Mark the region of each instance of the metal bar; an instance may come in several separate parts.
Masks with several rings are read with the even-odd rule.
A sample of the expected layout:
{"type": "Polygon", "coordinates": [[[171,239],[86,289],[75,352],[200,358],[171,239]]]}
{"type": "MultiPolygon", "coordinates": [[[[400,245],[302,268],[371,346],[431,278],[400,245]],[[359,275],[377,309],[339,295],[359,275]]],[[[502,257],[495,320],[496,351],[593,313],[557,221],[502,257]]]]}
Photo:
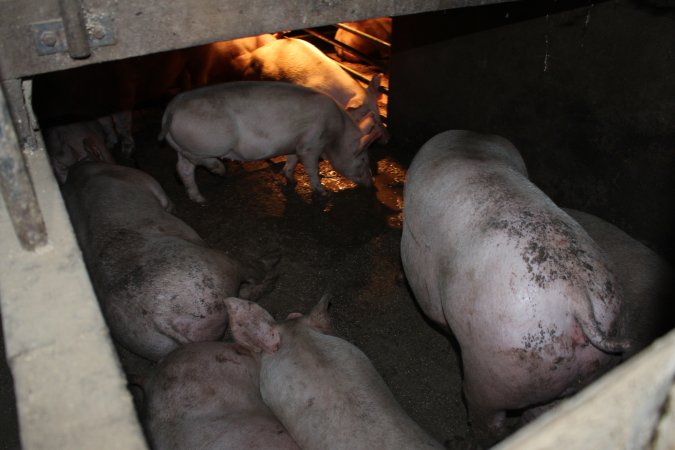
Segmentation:
{"type": "MultiPolygon", "coordinates": [[[[27,32],[32,24],[49,21],[61,16],[58,0],[2,0],[0,10],[0,60],[2,67],[0,79],[24,78],[42,73],[148,54],[281,30],[292,30],[340,22],[358,21],[370,17],[394,16],[503,2],[508,0],[367,1],[359,0],[328,1],[324,0],[287,1],[271,0],[174,0],[170,1],[150,0],[85,0],[87,23],[102,14],[109,16],[114,24],[115,44],[94,48],[90,59],[72,59],[57,52],[43,56],[35,49],[35,34],[27,32]]],[[[92,35],[97,36],[92,25],[92,35]]]]}
{"type": "Polygon", "coordinates": [[[330,38],[310,29],[304,29],[304,31],[317,38],[333,45],[336,45],[359,57],[359,58],[372,65],[377,67],[382,70],[387,70],[386,65],[379,61],[374,60],[367,55],[352,47],[340,41],[330,38]]]}
{"type": "Polygon", "coordinates": [[[34,132],[34,124],[32,121],[32,110],[29,110],[30,106],[30,99],[26,97],[27,93],[24,92],[23,83],[30,83],[30,81],[23,81],[18,79],[7,80],[2,82],[2,86],[4,90],[5,100],[7,103],[13,123],[20,149],[32,149],[36,148],[36,140],[34,132]]]}
{"type": "Polygon", "coordinates": [[[391,48],[391,44],[387,42],[366,33],[349,26],[345,25],[341,23],[336,24],[336,28],[337,27],[362,37],[371,41],[377,44],[387,48],[391,48]]]}
{"type": "Polygon", "coordinates": [[[33,251],[47,244],[47,232],[43,218],[29,174],[26,168],[15,130],[5,98],[4,90],[0,88],[0,189],[16,234],[21,245],[25,250],[33,251]]]}
{"type": "Polygon", "coordinates": [[[80,0],[59,0],[59,8],[61,13],[67,41],[69,55],[74,59],[83,59],[88,58],[91,54],[91,50],[90,46],[84,18],[84,14],[80,0]]]}

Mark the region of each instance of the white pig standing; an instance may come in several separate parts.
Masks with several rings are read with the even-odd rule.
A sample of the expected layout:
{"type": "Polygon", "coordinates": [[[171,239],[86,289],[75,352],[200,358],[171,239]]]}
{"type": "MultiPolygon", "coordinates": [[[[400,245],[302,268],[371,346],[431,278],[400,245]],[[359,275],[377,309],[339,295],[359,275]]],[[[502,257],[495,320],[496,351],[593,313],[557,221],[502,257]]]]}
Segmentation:
{"type": "Polygon", "coordinates": [[[237,294],[252,297],[260,294],[267,285],[253,285],[255,275],[253,270],[239,263],[220,251],[208,247],[191,227],[168,212],[172,204],[158,183],[150,176],[136,169],[99,162],[81,162],[70,169],[63,193],[65,202],[106,321],[114,338],[126,348],[147,359],[158,360],[179,345],[194,341],[215,340],[223,336],[228,320],[224,299],[237,294]]]}
{"type": "Polygon", "coordinates": [[[141,377],[140,384],[143,390],[143,418],[151,445],[156,450],[183,450],[190,449],[213,450],[300,450],[296,443],[261,399],[259,384],[260,364],[250,352],[237,344],[224,342],[201,342],[185,344],[167,355],[147,376],[141,377]]]}
{"type": "Polygon", "coordinates": [[[433,449],[444,448],[426,433],[405,413],[365,354],[352,344],[331,334],[332,329],[327,312],[328,302],[325,296],[307,317],[292,312],[286,321],[277,323],[269,313],[256,304],[235,298],[226,299],[232,334],[236,341],[256,354],[261,360],[260,389],[263,399],[302,449],[310,450],[433,449]]]}
{"type": "Polygon", "coordinates": [[[675,270],[662,258],[650,249],[615,226],[593,215],[584,212],[564,208],[566,212],[581,225],[602,249],[608,257],[618,281],[622,285],[624,296],[623,314],[627,319],[630,326],[626,327],[625,334],[633,345],[625,356],[629,356],[641,350],[657,338],[669,331],[675,324],[674,304],[675,296],[675,270]]]}
{"type": "Polygon", "coordinates": [[[628,349],[629,344],[623,337],[619,319],[622,299],[619,286],[607,265],[602,251],[583,229],[528,180],[524,163],[515,147],[504,138],[463,131],[447,131],[437,135],[424,144],[411,163],[404,192],[404,217],[401,247],[401,255],[406,277],[419,304],[428,317],[451,330],[459,342],[463,366],[463,389],[474,435],[481,445],[490,445],[506,435],[506,412],[546,405],[574,393],[620,361],[620,354],[628,349]]]}
{"type": "Polygon", "coordinates": [[[299,158],[304,165],[314,192],[324,193],[325,189],[321,186],[318,169],[319,157],[329,160],[334,169],[361,185],[370,186],[372,182],[366,149],[371,142],[380,136],[373,114],[366,115],[358,125],[341,109],[333,99],[315,90],[287,83],[265,82],[232,82],[207,87],[183,93],[175,97],[165,110],[159,139],[165,139],[177,151],[177,170],[190,198],[196,202],[205,202],[194,180],[195,165],[200,165],[219,175],[225,175],[225,167],[219,158],[226,158],[241,161],[261,160],[281,155],[288,155],[284,173],[289,183],[294,183],[294,170],[299,158]]]}
{"type": "Polygon", "coordinates": [[[372,113],[376,121],[376,126],[381,131],[380,143],[385,144],[389,139],[389,134],[381,121],[377,104],[381,75],[374,75],[366,90],[335,62],[310,43],[300,39],[289,38],[276,40],[257,49],[250,54],[250,61],[245,73],[247,79],[291,82],[295,84],[316,89],[334,98],[353,118],[356,122],[360,122],[368,113],[372,113]]]}

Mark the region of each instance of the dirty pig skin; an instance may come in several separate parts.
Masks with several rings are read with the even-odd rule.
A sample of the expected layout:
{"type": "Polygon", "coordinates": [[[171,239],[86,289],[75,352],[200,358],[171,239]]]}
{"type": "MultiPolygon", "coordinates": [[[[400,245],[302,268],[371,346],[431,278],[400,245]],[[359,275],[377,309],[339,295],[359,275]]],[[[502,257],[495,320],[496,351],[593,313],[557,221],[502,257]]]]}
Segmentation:
{"type": "Polygon", "coordinates": [[[374,449],[403,450],[444,448],[426,433],[405,413],[365,354],[352,344],[332,334],[332,328],[327,313],[328,301],[325,296],[307,316],[292,312],[284,322],[276,322],[268,312],[256,304],[236,298],[226,299],[232,333],[237,342],[251,351],[261,360],[260,388],[263,399],[300,446],[306,450],[370,450],[374,449]]]}
{"type": "Polygon", "coordinates": [[[675,318],[673,302],[675,295],[675,270],[668,262],[653,251],[615,226],[593,215],[580,211],[564,208],[565,212],[578,222],[607,255],[613,271],[622,287],[624,301],[622,309],[622,316],[627,318],[625,336],[631,343],[631,349],[623,355],[629,357],[643,349],[659,337],[675,327],[675,318]]]}
{"type": "Polygon", "coordinates": [[[192,228],[169,212],[172,204],[158,183],[150,176],[136,169],[99,162],[82,162],[70,169],[63,193],[67,208],[95,290],[113,337],[126,348],[147,359],[158,360],[179,345],[195,341],[220,339],[227,326],[227,314],[224,299],[232,295],[242,295],[252,298],[260,294],[269,280],[256,284],[260,274],[217,250],[209,248],[192,228]]]}
{"type": "Polygon", "coordinates": [[[332,98],[315,90],[287,83],[245,81],[219,84],[181,94],[174,98],[166,108],[162,121],[160,140],[165,138],[178,154],[177,170],[190,198],[199,203],[206,202],[196,184],[194,176],[195,165],[200,165],[219,175],[225,175],[225,167],[219,158],[243,161],[261,160],[281,155],[288,155],[284,173],[290,184],[294,183],[294,170],[298,160],[302,162],[310,179],[311,188],[317,193],[326,193],[320,182],[318,163],[320,158],[327,159],[336,170],[360,185],[370,186],[372,182],[366,148],[382,134],[375,126],[375,116],[370,112],[357,125],[332,98]]]}
{"type": "Polygon", "coordinates": [[[153,450],[185,450],[190,449],[213,450],[300,450],[298,446],[262,400],[259,387],[260,363],[250,352],[237,344],[228,342],[200,342],[185,344],[169,354],[148,374],[134,379],[143,391],[143,421],[153,450]]]}
{"type": "Polygon", "coordinates": [[[404,192],[405,213],[402,233],[401,254],[404,270],[417,302],[429,318],[452,330],[460,345],[463,368],[463,388],[474,436],[481,445],[491,445],[507,433],[505,421],[507,411],[546,405],[575,392],[617,363],[630,344],[624,338],[619,321],[621,302],[620,289],[599,247],[580,226],[528,180],[525,165],[516,148],[504,138],[454,130],[440,133],[424,144],[411,163],[404,192]]]}

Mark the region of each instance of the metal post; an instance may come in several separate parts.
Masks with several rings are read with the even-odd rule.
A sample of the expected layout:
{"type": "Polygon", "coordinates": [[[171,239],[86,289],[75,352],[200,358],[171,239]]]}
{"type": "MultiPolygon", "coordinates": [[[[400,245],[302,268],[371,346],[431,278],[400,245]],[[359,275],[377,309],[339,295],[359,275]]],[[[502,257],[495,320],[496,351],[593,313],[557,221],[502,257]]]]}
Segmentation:
{"type": "Polygon", "coordinates": [[[0,189],[16,234],[21,245],[24,249],[32,251],[47,244],[47,232],[29,174],[26,168],[15,130],[5,98],[4,90],[0,88],[0,189]]]}
{"type": "Polygon", "coordinates": [[[84,18],[84,14],[80,0],[59,0],[59,5],[68,44],[68,51],[71,58],[76,59],[81,59],[88,58],[91,54],[91,50],[90,46],[84,18]]]}

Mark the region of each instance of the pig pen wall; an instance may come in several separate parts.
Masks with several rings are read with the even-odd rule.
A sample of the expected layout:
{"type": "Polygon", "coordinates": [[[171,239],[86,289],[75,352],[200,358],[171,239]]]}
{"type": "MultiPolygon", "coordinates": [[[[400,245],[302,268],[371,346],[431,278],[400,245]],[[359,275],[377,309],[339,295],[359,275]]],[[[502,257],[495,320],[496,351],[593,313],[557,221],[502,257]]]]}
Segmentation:
{"type": "Polygon", "coordinates": [[[532,180],[560,205],[586,211],[612,222],[668,259],[675,262],[675,247],[670,236],[675,222],[675,209],[672,194],[675,181],[675,8],[660,8],[641,1],[618,0],[605,2],[571,1],[532,1],[468,8],[394,18],[393,52],[391,63],[389,122],[393,137],[411,158],[421,145],[434,134],[447,129],[466,129],[502,135],[511,140],[523,155],[532,180]]]}

